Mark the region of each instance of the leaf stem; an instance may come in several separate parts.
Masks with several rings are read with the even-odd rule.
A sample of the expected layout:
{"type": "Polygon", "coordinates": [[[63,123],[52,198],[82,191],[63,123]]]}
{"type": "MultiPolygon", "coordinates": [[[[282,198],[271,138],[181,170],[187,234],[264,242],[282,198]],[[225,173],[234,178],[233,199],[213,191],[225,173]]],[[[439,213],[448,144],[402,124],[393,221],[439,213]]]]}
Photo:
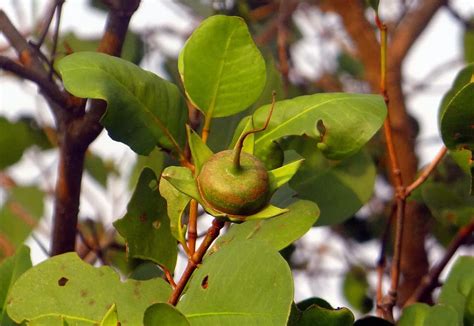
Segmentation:
{"type": "Polygon", "coordinates": [[[203,257],[212,243],[218,236],[225,223],[224,221],[216,218],[214,219],[210,228],[209,228],[203,241],[196,252],[192,256],[188,261],[186,268],[167,302],[175,307],[181,295],[192,274],[201,262],[203,257]]]}
{"type": "Polygon", "coordinates": [[[241,153],[245,139],[248,135],[262,131],[266,129],[267,128],[271,118],[274,109],[276,96],[276,92],[274,90],[272,93],[272,102],[270,110],[266,120],[264,124],[261,128],[248,131],[242,134],[238,140],[234,148],[233,166],[237,170],[241,169],[240,163],[240,159],[241,153]]]}

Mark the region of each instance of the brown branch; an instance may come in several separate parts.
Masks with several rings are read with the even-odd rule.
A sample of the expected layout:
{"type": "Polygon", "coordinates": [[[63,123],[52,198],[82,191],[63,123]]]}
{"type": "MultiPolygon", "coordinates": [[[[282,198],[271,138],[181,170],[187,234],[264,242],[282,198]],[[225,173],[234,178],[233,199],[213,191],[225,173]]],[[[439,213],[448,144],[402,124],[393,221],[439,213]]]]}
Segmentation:
{"type": "Polygon", "coordinates": [[[183,291],[194,271],[201,262],[203,257],[212,243],[218,236],[221,230],[225,224],[224,221],[218,219],[214,219],[211,226],[208,230],[206,236],[198,249],[192,256],[188,261],[186,268],[167,302],[172,305],[176,305],[183,291]]]}
{"type": "Polygon", "coordinates": [[[439,282],[439,277],[442,272],[459,247],[467,241],[471,237],[474,230],[474,221],[469,224],[461,228],[456,235],[449,245],[442,259],[435,267],[430,270],[429,274],[425,276],[420,284],[409,299],[406,301],[405,306],[412,304],[419,301],[421,299],[426,297],[438,286],[439,282]]]}
{"type": "Polygon", "coordinates": [[[188,248],[187,253],[190,258],[193,254],[194,254],[196,245],[197,233],[197,226],[198,208],[198,204],[196,200],[191,200],[189,208],[189,213],[188,234],[188,248]]]}
{"type": "Polygon", "coordinates": [[[20,64],[9,58],[4,56],[0,56],[0,69],[10,72],[21,78],[29,80],[35,83],[40,88],[40,92],[52,100],[58,105],[62,107],[67,108],[71,106],[71,101],[70,103],[69,98],[65,93],[61,92],[55,84],[51,82],[49,78],[44,76],[44,74],[39,73],[20,64]]]}
{"type": "Polygon", "coordinates": [[[426,181],[426,180],[435,169],[447,152],[449,150],[444,146],[440,149],[439,153],[436,156],[431,162],[422,172],[419,176],[413,183],[406,187],[405,192],[405,196],[409,196],[412,192],[424,182],[426,181]]]}
{"type": "MultiPolygon", "coordinates": [[[[100,123],[100,119],[105,111],[106,105],[104,101],[92,99],[89,111],[85,112],[84,105],[79,106],[65,118],[57,120],[59,135],[59,148],[60,154],[57,183],[56,187],[53,230],[52,239],[52,255],[56,255],[70,251],[74,251],[75,247],[77,221],[78,217],[82,175],[83,171],[85,152],[90,143],[99,135],[103,128],[100,123]]],[[[110,8],[104,34],[99,45],[98,51],[117,56],[120,55],[122,47],[131,17],[138,8],[141,1],[111,0],[107,2],[110,8]]]]}

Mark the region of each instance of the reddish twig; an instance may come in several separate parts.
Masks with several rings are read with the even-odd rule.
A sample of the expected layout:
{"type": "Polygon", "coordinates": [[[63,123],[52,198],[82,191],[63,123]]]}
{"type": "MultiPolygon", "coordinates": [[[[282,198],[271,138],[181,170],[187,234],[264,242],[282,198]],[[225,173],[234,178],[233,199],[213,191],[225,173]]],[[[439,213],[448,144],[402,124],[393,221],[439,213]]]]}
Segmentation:
{"type": "Polygon", "coordinates": [[[409,196],[412,192],[424,182],[426,181],[426,180],[435,169],[447,152],[449,150],[444,146],[440,149],[439,153],[436,156],[431,162],[422,172],[418,177],[413,183],[406,187],[405,192],[405,196],[409,196]]]}
{"type": "Polygon", "coordinates": [[[187,252],[190,258],[193,254],[194,254],[195,250],[197,235],[197,226],[198,208],[198,204],[196,200],[191,200],[189,208],[189,212],[188,233],[188,252],[187,252]]]}
{"type": "Polygon", "coordinates": [[[175,305],[177,304],[182,293],[190,278],[194,271],[198,266],[201,262],[203,257],[212,243],[218,236],[221,230],[225,224],[224,221],[218,219],[214,219],[211,226],[208,230],[206,236],[196,252],[192,256],[189,260],[184,272],[168,300],[168,304],[175,305]]]}
{"type": "Polygon", "coordinates": [[[439,263],[422,279],[422,281],[410,298],[406,301],[405,306],[412,304],[420,300],[430,294],[439,284],[439,277],[442,272],[459,247],[467,241],[470,237],[474,231],[474,221],[469,224],[461,228],[456,235],[449,245],[443,257],[439,263]]]}
{"type": "Polygon", "coordinates": [[[163,270],[165,277],[168,282],[172,287],[174,289],[176,288],[176,284],[173,278],[172,274],[169,269],[168,269],[164,266],[163,265],[159,265],[162,270],[163,270]]]}

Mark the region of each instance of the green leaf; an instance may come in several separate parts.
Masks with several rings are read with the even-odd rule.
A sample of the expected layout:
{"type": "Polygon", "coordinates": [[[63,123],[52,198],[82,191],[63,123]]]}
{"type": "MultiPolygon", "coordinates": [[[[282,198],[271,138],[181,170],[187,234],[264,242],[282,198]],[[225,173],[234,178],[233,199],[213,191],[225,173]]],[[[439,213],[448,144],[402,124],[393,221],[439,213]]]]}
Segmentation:
{"type": "Polygon", "coordinates": [[[291,178],[295,175],[302,164],[304,160],[298,160],[268,172],[269,176],[270,184],[270,188],[271,194],[286,183],[290,181],[291,178]]]}
{"type": "Polygon", "coordinates": [[[161,196],[166,199],[167,211],[170,222],[171,233],[180,243],[185,244],[185,228],[183,225],[183,214],[191,199],[190,197],[184,194],[178,190],[168,182],[164,177],[160,179],[159,189],[161,196]]]}
{"type": "Polygon", "coordinates": [[[330,309],[316,305],[312,305],[304,311],[300,319],[296,325],[301,326],[310,326],[314,325],[323,326],[332,326],[336,325],[345,326],[352,326],[354,322],[354,316],[350,310],[346,308],[330,309]]]}
{"type": "Polygon", "coordinates": [[[293,298],[293,282],[290,269],[281,256],[272,248],[258,241],[231,243],[204,259],[203,263],[194,273],[189,283],[188,288],[177,307],[188,319],[192,325],[224,325],[228,326],[237,325],[285,325],[289,316],[293,298]]]}
{"type": "Polygon", "coordinates": [[[20,160],[25,150],[31,146],[39,143],[40,131],[34,129],[25,121],[10,122],[5,117],[0,117],[0,171],[6,168],[20,160]]]}
{"type": "Polygon", "coordinates": [[[27,270],[32,267],[30,256],[30,251],[28,247],[22,245],[17,251],[15,255],[5,259],[0,265],[0,303],[1,307],[0,314],[0,325],[5,326],[11,326],[15,325],[12,320],[8,316],[6,311],[7,297],[11,288],[17,279],[27,270]]]}
{"type": "Polygon", "coordinates": [[[165,166],[169,165],[167,161],[164,153],[159,148],[155,148],[149,155],[145,156],[141,155],[137,155],[137,159],[132,171],[131,175],[129,179],[129,185],[132,190],[138,182],[139,177],[144,168],[147,167],[153,170],[156,175],[160,175],[163,170],[165,166]]]}
{"type": "Polygon", "coordinates": [[[166,303],[158,303],[149,307],[145,312],[143,324],[146,326],[190,326],[189,322],[183,314],[174,307],[166,303]]]}
{"type": "Polygon", "coordinates": [[[331,225],[340,223],[351,216],[361,208],[372,196],[376,174],[376,170],[372,160],[366,152],[362,151],[341,161],[333,161],[326,159],[322,153],[316,147],[316,141],[308,138],[296,137],[282,145],[286,150],[293,149],[306,160],[290,182],[290,186],[298,193],[298,197],[316,202],[321,209],[321,217],[316,225],[331,225]]]}
{"type": "Polygon", "coordinates": [[[158,181],[156,176],[151,169],[145,168],[142,173],[134,193],[127,207],[127,213],[123,218],[116,221],[114,225],[120,234],[126,239],[129,257],[145,259],[150,260],[160,265],[164,266],[169,270],[174,270],[177,258],[177,250],[176,241],[171,233],[170,226],[170,222],[167,216],[165,200],[161,197],[158,191],[158,181]]]}
{"type": "Polygon", "coordinates": [[[36,187],[17,187],[11,188],[4,204],[0,209],[0,236],[3,245],[0,248],[0,258],[12,255],[16,248],[22,244],[35,228],[43,213],[43,201],[44,193],[36,187]]]}
{"type": "Polygon", "coordinates": [[[245,217],[245,221],[255,220],[259,220],[271,218],[282,214],[288,212],[289,210],[285,208],[285,209],[280,208],[269,204],[256,213],[245,217]]]}
{"type": "Polygon", "coordinates": [[[263,241],[277,250],[281,250],[305,234],[312,226],[316,221],[319,215],[319,210],[316,204],[309,201],[303,201],[301,200],[288,207],[289,211],[283,214],[273,218],[265,220],[261,220],[247,221],[241,224],[233,224],[228,231],[223,236],[219,237],[214,246],[212,247],[211,252],[215,252],[222,247],[232,243],[250,240],[254,240],[263,241]]]}
{"type": "MultiPolygon", "coordinates": [[[[256,134],[255,147],[268,147],[272,142],[286,136],[295,135],[306,135],[318,141],[318,147],[328,159],[343,159],[356,153],[376,132],[382,125],[386,115],[386,108],[383,99],[377,95],[338,93],[325,93],[297,97],[293,99],[276,102],[271,120],[266,130],[256,134]]],[[[266,119],[269,107],[267,106],[260,107],[253,115],[255,125],[261,125],[266,119]]]]}
{"type": "Polygon", "coordinates": [[[105,315],[100,324],[100,326],[116,326],[120,323],[118,323],[118,319],[117,308],[115,304],[113,304],[105,315]]]}
{"type": "MultiPolygon", "coordinates": [[[[450,90],[445,95],[442,100],[439,112],[439,116],[441,135],[444,143],[449,149],[458,151],[467,150],[471,151],[471,159],[474,146],[474,130],[471,125],[474,118],[474,109],[473,105],[474,101],[474,63],[462,69],[458,74],[450,90]]],[[[471,178],[474,178],[474,164],[469,160],[469,167],[471,174],[471,178]]],[[[474,185],[471,180],[471,192],[474,185]]]]}
{"type": "Polygon", "coordinates": [[[162,79],[154,74],[144,70],[125,60],[99,53],[80,52],[69,55],[58,62],[57,67],[62,76],[65,88],[75,96],[86,98],[102,99],[107,101],[107,111],[101,121],[111,137],[115,140],[123,142],[138,154],[147,155],[156,146],[181,153],[185,142],[185,130],[184,125],[187,118],[187,110],[184,99],[175,85],[162,79]]]}
{"type": "Polygon", "coordinates": [[[162,279],[155,279],[143,282],[130,280],[122,282],[119,276],[109,267],[95,268],[84,262],[74,253],[67,253],[49,259],[24,273],[14,285],[9,295],[7,308],[9,316],[16,322],[28,321],[45,315],[69,318],[79,318],[86,321],[92,321],[99,323],[114,303],[117,307],[118,318],[122,325],[140,325],[146,308],[155,303],[166,301],[171,292],[170,286],[162,279]]]}
{"type": "Polygon", "coordinates": [[[198,175],[201,169],[204,164],[213,154],[213,153],[209,148],[195,132],[188,126],[187,127],[188,141],[192,156],[194,164],[196,169],[195,174],[198,175]]]}
{"type": "Polygon", "coordinates": [[[420,303],[416,303],[404,309],[400,318],[397,324],[399,326],[431,326],[462,325],[462,321],[459,321],[457,313],[452,307],[445,305],[438,305],[431,307],[425,304],[420,303]]]}
{"type": "Polygon", "coordinates": [[[469,192],[461,193],[455,188],[458,185],[437,183],[430,183],[432,184],[427,184],[422,187],[422,197],[424,202],[428,207],[433,215],[444,224],[453,224],[459,226],[465,225],[471,222],[474,218],[474,198],[469,196],[469,192]]]}
{"type": "Polygon", "coordinates": [[[103,160],[100,156],[96,155],[89,151],[87,151],[85,159],[84,168],[90,175],[94,179],[101,185],[106,188],[107,184],[108,175],[111,174],[118,175],[118,171],[115,167],[113,162],[107,162],[103,160]]]}
{"type": "Polygon", "coordinates": [[[254,43],[243,19],[239,17],[223,16],[217,15],[204,20],[189,38],[180,54],[180,60],[179,69],[187,95],[197,108],[201,110],[208,118],[228,116],[239,112],[245,109],[258,99],[265,85],[266,75],[263,57],[254,43]]]}
{"type": "Polygon", "coordinates": [[[165,169],[162,174],[162,178],[163,178],[173,185],[176,189],[190,197],[197,200],[198,202],[202,202],[197,185],[195,181],[192,173],[189,169],[184,167],[170,166],[165,169]]]}
{"type": "MultiPolygon", "coordinates": [[[[129,30],[126,34],[122,50],[121,58],[136,64],[139,64],[143,57],[145,52],[145,45],[140,35],[129,30]]],[[[58,44],[67,44],[67,47],[75,53],[88,51],[95,52],[99,46],[100,38],[86,38],[78,37],[74,32],[69,32],[60,37],[58,44]]],[[[60,52],[57,59],[62,57],[60,52]]]]}
{"type": "Polygon", "coordinates": [[[474,317],[472,314],[472,309],[474,297],[470,294],[474,287],[474,276],[473,272],[474,268],[474,257],[466,256],[462,256],[457,259],[450,272],[441,290],[439,298],[439,303],[448,305],[454,308],[460,318],[459,325],[463,325],[462,319],[471,320],[471,324],[474,317]]]}
{"type": "Polygon", "coordinates": [[[366,273],[364,268],[360,266],[354,266],[349,269],[345,275],[343,283],[343,292],[345,297],[350,305],[362,313],[367,313],[371,310],[373,305],[372,300],[367,294],[369,287],[369,282],[368,284],[366,273]]]}

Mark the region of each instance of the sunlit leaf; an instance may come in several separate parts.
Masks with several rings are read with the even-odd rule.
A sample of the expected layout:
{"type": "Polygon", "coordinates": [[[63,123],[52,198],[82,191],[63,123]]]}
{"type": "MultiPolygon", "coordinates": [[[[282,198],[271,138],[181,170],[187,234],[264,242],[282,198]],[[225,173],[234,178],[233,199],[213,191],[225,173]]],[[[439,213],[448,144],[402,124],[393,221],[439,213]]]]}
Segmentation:
{"type": "Polygon", "coordinates": [[[119,276],[109,267],[95,268],[84,262],[74,253],[67,253],[49,259],[24,273],[15,283],[8,297],[7,311],[10,317],[16,322],[28,321],[45,315],[69,318],[79,318],[86,321],[100,322],[114,303],[117,308],[118,318],[122,325],[140,325],[146,308],[155,303],[166,301],[171,291],[170,286],[162,279],[155,279],[143,282],[130,280],[122,282],[119,276]]]}
{"type": "Polygon", "coordinates": [[[195,105],[199,109],[208,117],[222,117],[237,113],[245,109],[258,99],[264,87],[266,78],[265,63],[262,56],[253,41],[244,20],[239,17],[224,16],[216,15],[204,20],[189,38],[180,54],[180,61],[178,65],[185,89],[188,96],[195,105]]]}
{"type": "Polygon", "coordinates": [[[258,241],[230,243],[204,259],[203,263],[194,273],[190,281],[189,286],[177,307],[188,319],[191,325],[225,325],[229,326],[254,325],[264,326],[269,325],[285,325],[290,313],[293,297],[293,283],[289,267],[276,250],[258,241]]]}
{"type": "Polygon", "coordinates": [[[63,79],[64,85],[69,92],[78,97],[100,99],[107,101],[107,111],[101,121],[113,139],[123,142],[139,154],[146,155],[156,146],[175,151],[182,151],[185,140],[185,122],[187,118],[187,110],[184,100],[177,87],[152,73],[144,70],[125,60],[104,54],[88,52],[80,52],[69,55],[58,62],[57,67],[63,79]]]}
{"type": "Polygon", "coordinates": [[[184,315],[173,306],[165,303],[158,303],[149,307],[145,312],[143,324],[146,326],[190,326],[189,322],[184,315]]]}

